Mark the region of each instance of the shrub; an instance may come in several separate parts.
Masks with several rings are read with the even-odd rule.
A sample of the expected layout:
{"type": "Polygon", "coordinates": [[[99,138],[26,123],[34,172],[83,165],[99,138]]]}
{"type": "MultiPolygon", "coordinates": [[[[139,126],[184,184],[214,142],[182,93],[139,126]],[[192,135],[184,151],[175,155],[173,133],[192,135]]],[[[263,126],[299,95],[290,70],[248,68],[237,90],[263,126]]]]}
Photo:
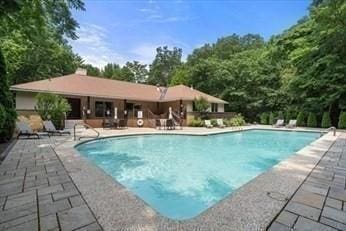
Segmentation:
{"type": "Polygon", "coordinates": [[[215,126],[219,125],[217,123],[217,120],[215,119],[211,119],[211,125],[215,127],[215,126]]]}
{"type": "Polygon", "coordinates": [[[195,119],[194,119],[191,121],[190,122],[188,125],[192,127],[203,127],[204,125],[204,121],[199,118],[195,119]]]}
{"type": "Polygon", "coordinates": [[[277,116],[276,119],[284,119],[284,115],[282,111],[279,111],[277,116]]]}
{"type": "Polygon", "coordinates": [[[329,112],[324,112],[322,117],[321,126],[323,128],[327,128],[331,127],[331,121],[329,112]]]}
{"type": "Polygon", "coordinates": [[[338,128],[345,129],[346,127],[346,112],[341,112],[339,117],[338,128]]]}
{"type": "Polygon", "coordinates": [[[47,93],[40,93],[36,96],[37,100],[37,104],[35,108],[43,120],[51,120],[57,128],[61,128],[62,126],[62,122],[65,117],[65,114],[71,110],[71,108],[69,104],[66,99],[61,96],[53,94],[47,93]]]}
{"type": "Polygon", "coordinates": [[[6,67],[4,57],[2,53],[0,48],[0,104],[2,108],[0,114],[1,112],[1,116],[0,137],[0,144],[1,142],[5,142],[8,140],[12,138],[15,126],[15,122],[17,115],[14,107],[13,100],[13,96],[9,89],[8,75],[6,73],[6,67]]]}
{"type": "Polygon", "coordinates": [[[207,119],[208,117],[208,115],[209,103],[206,98],[202,97],[197,97],[199,98],[195,98],[193,102],[195,110],[200,113],[201,118],[203,119],[207,119]]]}
{"type": "Polygon", "coordinates": [[[305,113],[303,112],[299,112],[297,118],[297,126],[306,126],[305,117],[305,113]]]}
{"type": "Polygon", "coordinates": [[[268,124],[268,121],[269,117],[268,113],[264,112],[260,115],[260,124],[264,124],[264,125],[268,124]]]}
{"type": "Polygon", "coordinates": [[[295,119],[297,118],[297,114],[296,112],[292,110],[289,110],[285,112],[285,121],[287,124],[290,120],[295,119]]]}
{"type": "Polygon", "coordinates": [[[236,115],[232,118],[228,120],[225,121],[225,124],[228,126],[242,126],[246,124],[246,123],[243,116],[240,114],[238,114],[236,115]]]}
{"type": "Polygon", "coordinates": [[[275,115],[272,111],[269,116],[269,124],[271,125],[275,124],[275,115]]]}
{"type": "Polygon", "coordinates": [[[317,127],[317,118],[315,113],[311,113],[311,111],[308,116],[307,122],[307,126],[310,127],[317,127]]]}

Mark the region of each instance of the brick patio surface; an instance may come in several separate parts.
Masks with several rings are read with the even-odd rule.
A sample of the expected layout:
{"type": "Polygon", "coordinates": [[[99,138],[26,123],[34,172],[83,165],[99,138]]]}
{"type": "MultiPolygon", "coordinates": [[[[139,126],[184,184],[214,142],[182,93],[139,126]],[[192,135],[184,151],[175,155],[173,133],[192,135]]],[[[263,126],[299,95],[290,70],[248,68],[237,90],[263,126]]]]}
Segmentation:
{"type": "Polygon", "coordinates": [[[336,141],[292,197],[282,211],[274,220],[269,229],[271,231],[283,231],[300,230],[323,231],[346,230],[346,191],[345,187],[346,169],[346,133],[340,135],[336,141]]]}
{"type": "Polygon", "coordinates": [[[48,138],[25,140],[19,140],[10,151],[4,162],[0,166],[0,230],[19,230],[32,231],[37,230],[41,231],[56,230],[86,230],[90,231],[95,230],[102,230],[95,217],[89,208],[67,172],[55,153],[52,147],[65,139],[64,137],[48,138]]]}

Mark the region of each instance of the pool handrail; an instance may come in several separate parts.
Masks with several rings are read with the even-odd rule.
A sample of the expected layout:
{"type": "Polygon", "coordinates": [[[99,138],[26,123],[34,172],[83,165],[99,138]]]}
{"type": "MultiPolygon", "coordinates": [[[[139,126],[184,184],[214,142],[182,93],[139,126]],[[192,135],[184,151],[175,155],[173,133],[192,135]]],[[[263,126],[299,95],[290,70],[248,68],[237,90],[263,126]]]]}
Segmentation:
{"type": "Polygon", "coordinates": [[[100,134],[96,129],[89,125],[84,122],[78,122],[80,123],[76,123],[73,128],[74,134],[74,141],[76,141],[76,127],[79,126],[83,126],[88,128],[92,130],[98,134],[94,137],[86,136],[80,136],[78,140],[80,140],[82,138],[97,138],[101,135],[100,134]]]}

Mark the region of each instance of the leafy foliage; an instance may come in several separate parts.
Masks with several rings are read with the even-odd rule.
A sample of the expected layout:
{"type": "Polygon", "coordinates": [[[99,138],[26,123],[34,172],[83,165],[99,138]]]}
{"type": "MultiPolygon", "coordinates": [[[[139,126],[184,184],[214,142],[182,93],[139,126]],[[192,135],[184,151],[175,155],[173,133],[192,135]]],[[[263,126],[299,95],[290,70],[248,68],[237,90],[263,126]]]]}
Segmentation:
{"type": "Polygon", "coordinates": [[[200,98],[196,98],[193,103],[194,103],[195,108],[197,112],[203,113],[207,112],[207,111],[209,108],[209,104],[206,98],[202,97],[198,97],[200,98]]]}
{"type": "Polygon", "coordinates": [[[156,51],[157,51],[157,53],[153,62],[150,66],[149,76],[147,82],[151,84],[157,85],[158,84],[162,86],[168,86],[171,80],[172,76],[172,74],[175,70],[175,69],[181,65],[182,49],[174,47],[173,50],[169,50],[167,46],[163,46],[165,47],[158,47],[156,51]]]}
{"type": "Polygon", "coordinates": [[[238,114],[236,115],[230,119],[228,120],[226,120],[225,124],[228,126],[244,126],[246,123],[244,117],[240,114],[238,114]]]}
{"type": "Polygon", "coordinates": [[[327,128],[331,127],[331,121],[329,112],[324,112],[322,117],[321,126],[323,128],[327,128]]]}
{"type": "Polygon", "coordinates": [[[306,126],[306,117],[304,112],[299,112],[297,118],[297,126],[304,126],[302,127],[306,126]]]}
{"type": "Polygon", "coordinates": [[[43,120],[52,120],[52,121],[56,127],[61,128],[62,126],[62,122],[65,118],[66,113],[70,111],[71,111],[71,107],[65,98],[61,97],[63,96],[47,93],[40,93],[36,96],[37,100],[37,104],[35,108],[43,120]]]}
{"type": "Polygon", "coordinates": [[[269,117],[269,124],[271,125],[275,124],[276,120],[275,122],[276,118],[276,117],[274,113],[272,112],[270,112],[269,117]]]}
{"type": "Polygon", "coordinates": [[[269,120],[269,116],[268,113],[264,112],[262,114],[261,112],[260,119],[260,124],[267,125],[269,120]]]}
{"type": "Polygon", "coordinates": [[[340,115],[339,119],[338,128],[342,129],[346,129],[346,112],[341,112],[340,115]]]}
{"type": "Polygon", "coordinates": [[[310,112],[308,116],[307,122],[307,126],[310,127],[317,127],[317,118],[315,113],[310,112]]]}
{"type": "Polygon", "coordinates": [[[191,121],[190,122],[188,125],[188,126],[195,127],[202,127],[204,126],[204,122],[201,118],[197,118],[195,119],[194,119],[191,121]]]}
{"type": "Polygon", "coordinates": [[[6,72],[6,67],[4,58],[0,48],[0,121],[1,119],[0,126],[0,142],[4,142],[10,139],[11,139],[14,129],[15,126],[16,112],[14,108],[13,102],[13,98],[12,94],[9,90],[9,85],[8,76],[6,72]]]}

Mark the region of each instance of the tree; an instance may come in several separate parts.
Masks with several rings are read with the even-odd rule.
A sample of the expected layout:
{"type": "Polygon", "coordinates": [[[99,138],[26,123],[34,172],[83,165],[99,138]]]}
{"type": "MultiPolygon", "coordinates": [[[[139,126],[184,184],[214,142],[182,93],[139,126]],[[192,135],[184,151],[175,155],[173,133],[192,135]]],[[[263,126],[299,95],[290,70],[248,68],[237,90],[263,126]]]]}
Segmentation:
{"type": "Polygon", "coordinates": [[[339,117],[338,128],[342,129],[346,129],[346,112],[341,112],[339,117]]]}
{"type": "Polygon", "coordinates": [[[20,8],[9,17],[2,17],[0,20],[0,37],[1,45],[6,61],[8,73],[8,77],[11,84],[43,79],[56,76],[73,73],[82,61],[80,57],[72,52],[72,48],[68,44],[66,38],[77,39],[75,31],[78,26],[77,22],[72,18],[70,11],[71,7],[78,10],[83,10],[85,5],[79,0],[59,0],[55,1],[17,1],[20,8]]]}
{"type": "Polygon", "coordinates": [[[260,115],[260,124],[267,125],[268,123],[269,118],[268,113],[264,112],[260,115]]]}
{"type": "Polygon", "coordinates": [[[133,75],[133,78],[134,82],[141,83],[145,83],[148,77],[148,73],[147,66],[146,64],[141,64],[141,63],[137,61],[132,61],[134,62],[126,62],[125,67],[129,69],[133,75]]]}
{"type": "Polygon", "coordinates": [[[35,107],[36,110],[43,120],[51,120],[57,128],[61,128],[62,127],[62,123],[65,118],[66,113],[70,111],[71,111],[71,107],[65,98],[61,97],[63,96],[47,93],[39,93],[36,97],[37,101],[37,105],[35,107]]]}
{"type": "Polygon", "coordinates": [[[175,69],[172,74],[172,77],[169,84],[171,86],[179,85],[181,84],[185,85],[189,85],[189,70],[185,67],[187,66],[183,65],[178,68],[175,69]]]}
{"type": "Polygon", "coordinates": [[[305,117],[306,119],[305,114],[304,112],[299,112],[297,118],[297,126],[304,126],[302,127],[306,126],[305,117]]]}
{"type": "Polygon", "coordinates": [[[4,58],[0,48],[0,110],[0,119],[2,120],[0,124],[0,142],[4,142],[10,139],[11,139],[14,129],[15,125],[14,127],[16,116],[16,112],[14,108],[13,99],[13,97],[9,89],[9,84],[6,71],[6,67],[4,58]]]}
{"type": "Polygon", "coordinates": [[[331,123],[330,116],[329,112],[324,112],[322,117],[321,126],[323,128],[327,128],[331,127],[331,123]]]}
{"type": "Polygon", "coordinates": [[[159,47],[156,49],[157,53],[153,62],[150,66],[149,76],[148,79],[148,83],[156,85],[157,84],[161,85],[162,86],[168,86],[172,77],[172,73],[173,73],[175,69],[181,65],[182,49],[174,47],[173,50],[169,50],[167,46],[163,46],[165,47],[159,47]]]}
{"type": "Polygon", "coordinates": [[[87,75],[92,76],[99,76],[99,77],[101,76],[101,72],[99,68],[94,66],[90,64],[82,64],[79,66],[87,70],[87,75]]]}
{"type": "Polygon", "coordinates": [[[307,122],[307,126],[310,127],[317,127],[317,121],[316,114],[311,112],[310,112],[308,116],[307,122]]]}

